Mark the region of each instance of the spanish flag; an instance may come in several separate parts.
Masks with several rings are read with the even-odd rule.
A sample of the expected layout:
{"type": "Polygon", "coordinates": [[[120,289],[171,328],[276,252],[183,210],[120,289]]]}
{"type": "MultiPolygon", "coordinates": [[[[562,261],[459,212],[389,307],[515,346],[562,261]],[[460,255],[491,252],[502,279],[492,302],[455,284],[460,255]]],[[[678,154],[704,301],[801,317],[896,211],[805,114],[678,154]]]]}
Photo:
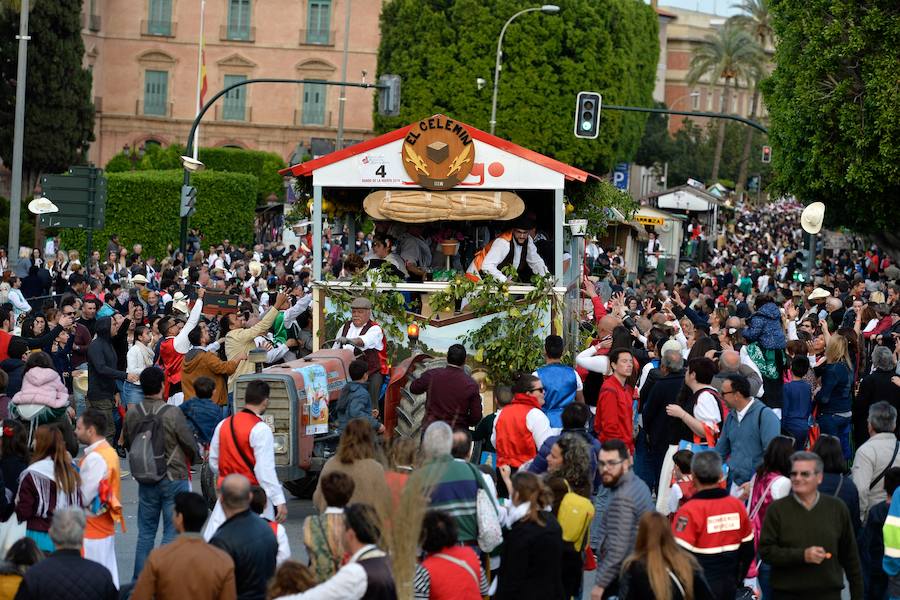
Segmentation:
{"type": "Polygon", "coordinates": [[[200,85],[199,102],[198,111],[205,103],[205,96],[208,90],[207,73],[205,57],[205,44],[203,39],[201,37],[200,46],[201,63],[200,66],[200,85]]]}

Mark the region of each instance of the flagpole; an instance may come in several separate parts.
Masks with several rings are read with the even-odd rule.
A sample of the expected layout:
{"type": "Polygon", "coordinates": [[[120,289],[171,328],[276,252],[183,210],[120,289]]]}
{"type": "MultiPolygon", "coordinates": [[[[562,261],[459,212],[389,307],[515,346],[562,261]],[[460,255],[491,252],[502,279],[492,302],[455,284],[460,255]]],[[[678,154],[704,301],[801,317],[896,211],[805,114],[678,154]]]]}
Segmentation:
{"type": "MultiPolygon", "coordinates": [[[[203,82],[204,59],[204,17],[206,0],[201,0],[200,31],[198,49],[198,65],[196,95],[196,111],[195,115],[199,113],[202,107],[201,90],[203,82]]],[[[193,139],[193,159],[198,161],[199,143],[199,123],[193,139]]]]}

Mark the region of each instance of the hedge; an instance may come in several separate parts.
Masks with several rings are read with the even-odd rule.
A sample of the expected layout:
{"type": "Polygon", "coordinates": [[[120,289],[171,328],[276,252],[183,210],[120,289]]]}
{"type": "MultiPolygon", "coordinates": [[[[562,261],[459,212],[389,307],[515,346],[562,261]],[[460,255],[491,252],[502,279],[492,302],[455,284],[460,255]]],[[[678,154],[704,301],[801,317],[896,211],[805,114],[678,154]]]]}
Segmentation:
{"type": "MultiPolygon", "coordinates": [[[[276,153],[235,148],[201,148],[199,152],[199,158],[205,165],[207,170],[249,174],[257,177],[257,202],[263,204],[273,192],[279,199],[284,200],[284,178],[277,172],[287,166],[285,161],[276,153]]],[[[181,168],[180,156],[184,153],[184,146],[174,145],[165,148],[151,145],[140,160],[133,167],[139,170],[165,170],[181,168]]],[[[123,153],[119,153],[108,162],[105,168],[107,173],[132,171],[131,159],[123,153]]]]}
{"type": "MultiPolygon", "coordinates": [[[[122,173],[107,173],[107,198],[105,228],[94,232],[93,246],[103,254],[109,236],[115,233],[119,235],[120,243],[127,247],[140,242],[147,253],[158,257],[165,256],[167,245],[171,243],[177,246],[180,232],[179,206],[183,174],[180,170],[164,171],[138,171],[122,173]]],[[[192,175],[191,182],[197,189],[197,211],[190,221],[191,227],[198,227],[204,235],[204,246],[228,239],[236,243],[251,244],[253,240],[256,199],[257,179],[251,175],[218,171],[204,171],[192,175]]],[[[86,231],[78,229],[61,230],[61,241],[64,248],[75,248],[86,251],[86,231]]]]}

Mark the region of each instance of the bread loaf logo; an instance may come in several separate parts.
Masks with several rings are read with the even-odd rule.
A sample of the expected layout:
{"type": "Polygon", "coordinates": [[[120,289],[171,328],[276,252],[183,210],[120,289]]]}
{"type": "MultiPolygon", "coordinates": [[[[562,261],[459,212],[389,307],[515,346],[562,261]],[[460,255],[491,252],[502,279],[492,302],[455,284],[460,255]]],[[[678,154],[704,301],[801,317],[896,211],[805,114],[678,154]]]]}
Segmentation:
{"type": "Polygon", "coordinates": [[[453,188],[468,177],[475,161],[474,142],[465,126],[442,115],[437,115],[413,124],[405,139],[402,150],[403,164],[410,178],[424,188],[435,190],[444,190],[453,188]]]}

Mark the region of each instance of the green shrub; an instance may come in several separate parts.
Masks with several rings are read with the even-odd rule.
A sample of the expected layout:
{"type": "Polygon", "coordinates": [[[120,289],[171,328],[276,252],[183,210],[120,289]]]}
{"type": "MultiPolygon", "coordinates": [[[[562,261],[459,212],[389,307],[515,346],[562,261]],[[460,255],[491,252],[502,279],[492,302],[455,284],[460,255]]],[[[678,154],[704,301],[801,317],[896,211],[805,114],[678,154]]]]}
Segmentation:
{"type": "MultiPolygon", "coordinates": [[[[201,148],[199,152],[199,160],[205,164],[207,170],[214,171],[250,174],[257,178],[256,200],[262,205],[273,192],[280,200],[284,200],[284,190],[283,177],[277,172],[287,166],[284,160],[276,153],[235,148],[201,148]]],[[[146,148],[144,156],[133,166],[130,158],[123,153],[119,153],[108,162],[105,169],[109,173],[135,170],[160,170],[181,169],[180,156],[186,151],[182,145],[172,145],[164,148],[152,145],[146,148]]]]}
{"type": "MultiPolygon", "coordinates": [[[[163,171],[139,171],[107,174],[107,196],[105,229],[94,232],[93,247],[103,251],[110,234],[117,233],[122,244],[128,247],[135,243],[141,243],[148,254],[160,257],[166,255],[167,244],[178,245],[180,230],[179,206],[183,173],[176,170],[163,171]]],[[[241,173],[229,173],[218,171],[205,171],[192,175],[191,182],[197,189],[197,213],[190,219],[191,226],[199,228],[204,233],[204,243],[217,243],[226,238],[236,243],[251,244],[253,239],[257,183],[256,177],[241,173]]],[[[75,248],[86,251],[86,231],[67,228],[60,233],[64,248],[75,248]]]]}

